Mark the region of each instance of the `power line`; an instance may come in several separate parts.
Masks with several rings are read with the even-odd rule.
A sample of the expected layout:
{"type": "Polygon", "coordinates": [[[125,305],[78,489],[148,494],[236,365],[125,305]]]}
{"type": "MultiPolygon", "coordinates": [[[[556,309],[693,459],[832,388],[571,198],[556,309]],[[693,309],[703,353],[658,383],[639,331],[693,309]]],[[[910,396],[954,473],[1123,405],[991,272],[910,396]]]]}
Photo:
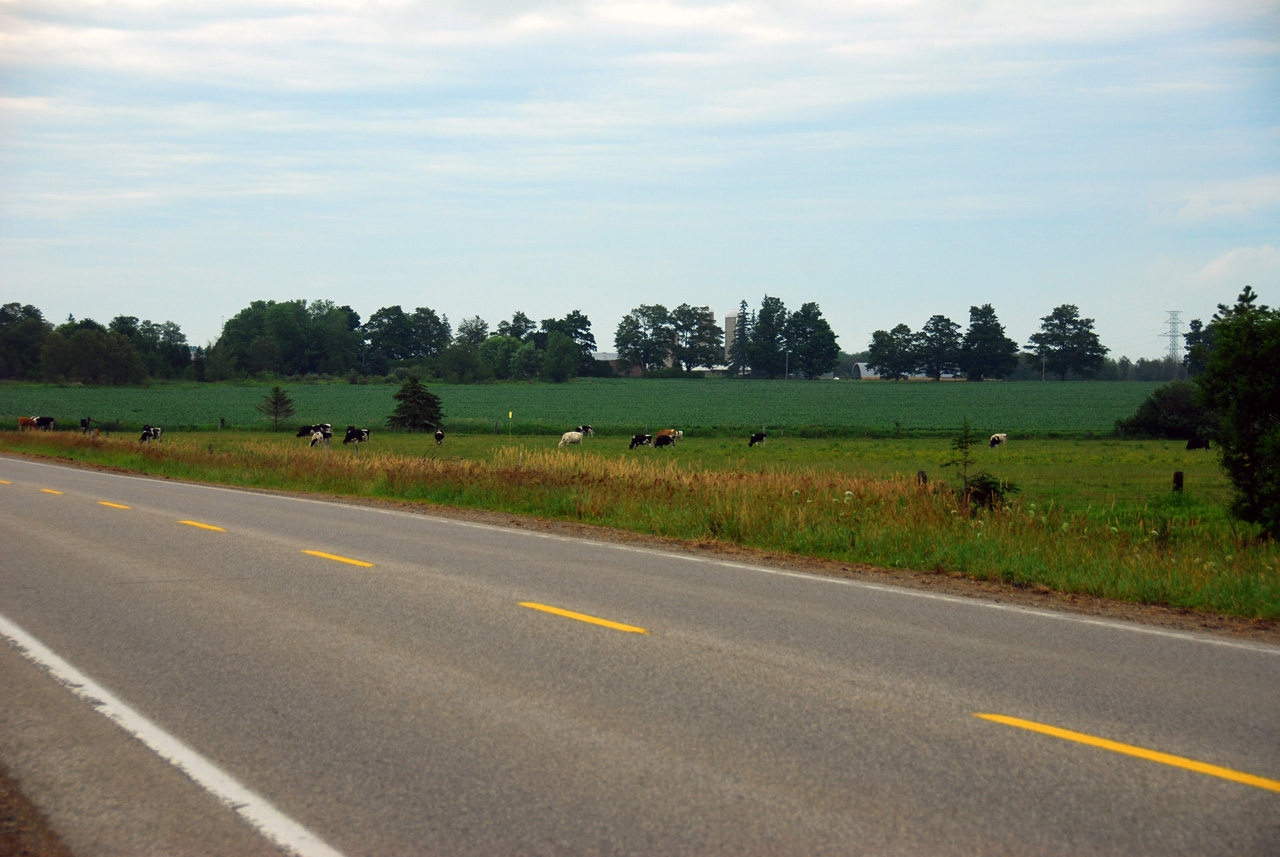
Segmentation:
{"type": "Polygon", "coordinates": [[[1180,360],[1183,337],[1181,330],[1180,311],[1167,311],[1169,316],[1168,325],[1168,332],[1161,337],[1169,339],[1168,357],[1175,362],[1180,360]]]}

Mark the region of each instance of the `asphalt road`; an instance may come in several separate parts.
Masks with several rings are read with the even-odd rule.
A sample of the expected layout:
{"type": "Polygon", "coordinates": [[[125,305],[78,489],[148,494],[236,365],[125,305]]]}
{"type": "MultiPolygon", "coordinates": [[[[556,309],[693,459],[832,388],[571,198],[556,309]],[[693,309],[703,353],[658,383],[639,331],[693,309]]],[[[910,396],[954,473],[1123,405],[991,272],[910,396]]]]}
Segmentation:
{"type": "Polygon", "coordinates": [[[0,612],[10,641],[0,643],[0,756],[77,855],[307,853],[396,854],[796,854],[1280,854],[1280,648],[711,560],[392,511],[113,475],[0,457],[0,612]],[[204,764],[253,797],[218,797],[145,745],[152,731],[182,742],[188,772],[204,764]],[[117,706],[146,719],[141,741],[107,718],[117,706]],[[32,640],[81,678],[55,680],[32,640]],[[257,798],[278,815],[261,820],[257,798]]]}

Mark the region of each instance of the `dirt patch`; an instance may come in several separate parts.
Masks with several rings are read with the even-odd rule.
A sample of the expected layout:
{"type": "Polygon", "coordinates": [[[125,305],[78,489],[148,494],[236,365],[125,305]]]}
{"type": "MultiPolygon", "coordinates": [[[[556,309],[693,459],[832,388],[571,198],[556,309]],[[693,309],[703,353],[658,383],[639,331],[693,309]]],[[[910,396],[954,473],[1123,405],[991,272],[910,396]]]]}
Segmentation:
{"type": "Polygon", "coordinates": [[[16,783],[11,780],[5,766],[0,762],[0,854],[9,857],[72,857],[71,852],[64,846],[39,812],[25,797],[16,783]]]}

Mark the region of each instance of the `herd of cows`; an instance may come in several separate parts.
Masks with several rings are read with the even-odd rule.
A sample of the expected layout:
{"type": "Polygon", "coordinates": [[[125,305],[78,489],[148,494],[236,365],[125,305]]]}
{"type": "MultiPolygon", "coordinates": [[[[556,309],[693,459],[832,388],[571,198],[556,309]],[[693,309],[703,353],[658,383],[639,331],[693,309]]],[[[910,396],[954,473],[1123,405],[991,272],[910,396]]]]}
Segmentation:
{"type": "MultiPolygon", "coordinates": [[[[646,445],[655,448],[671,446],[684,437],[684,431],[675,429],[663,429],[653,434],[636,434],[631,438],[629,450],[646,445]]],[[[309,447],[328,447],[333,436],[332,424],[304,425],[297,430],[296,438],[310,438],[309,447]]],[[[580,425],[576,429],[563,433],[557,448],[581,444],[584,438],[595,436],[592,425],[580,425]]],[[[34,430],[53,431],[55,424],[54,417],[19,417],[19,431],[34,430]]],[[[354,444],[358,453],[360,443],[369,441],[371,431],[348,425],[342,444],[354,444]]],[[[145,424],[140,439],[144,443],[161,438],[162,431],[161,427],[145,424]]],[[[764,443],[768,435],[764,431],[750,435],[747,446],[752,447],[764,443]]],[[[990,436],[989,447],[993,449],[1007,442],[1006,433],[998,433],[990,436]]],[[[1209,448],[1208,442],[1197,437],[1187,444],[1187,449],[1209,448]]],[[[82,432],[96,434],[97,430],[91,428],[92,419],[81,419],[82,432]]],[[[443,444],[445,436],[442,430],[437,429],[433,435],[438,446],[443,444]]]]}

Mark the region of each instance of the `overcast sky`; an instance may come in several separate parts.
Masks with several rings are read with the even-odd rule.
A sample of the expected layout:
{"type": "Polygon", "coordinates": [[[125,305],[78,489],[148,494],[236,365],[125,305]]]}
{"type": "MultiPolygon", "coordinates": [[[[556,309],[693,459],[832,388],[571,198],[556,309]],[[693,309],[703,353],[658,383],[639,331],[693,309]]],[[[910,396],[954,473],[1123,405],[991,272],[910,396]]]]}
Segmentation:
{"type": "Polygon", "coordinates": [[[222,322],[256,299],[328,299],[368,316],[383,306],[431,307],[455,324],[477,314],[493,327],[519,310],[537,320],[582,310],[605,351],[623,314],[643,303],[711,305],[718,317],[776,295],[791,309],[815,300],[848,352],[865,349],[874,330],[944,314],[966,328],[970,306],[991,303],[1009,335],[1023,344],[1056,305],[1077,304],[1115,356],[1156,357],[1168,351],[1169,309],[1206,320],[1250,283],[1268,305],[1280,304],[1280,4],[1272,0],[925,1],[461,0],[457,2],[0,0],[0,301],[36,304],[50,321],[123,315],[178,323],[194,345],[215,340],[222,322]]]}

